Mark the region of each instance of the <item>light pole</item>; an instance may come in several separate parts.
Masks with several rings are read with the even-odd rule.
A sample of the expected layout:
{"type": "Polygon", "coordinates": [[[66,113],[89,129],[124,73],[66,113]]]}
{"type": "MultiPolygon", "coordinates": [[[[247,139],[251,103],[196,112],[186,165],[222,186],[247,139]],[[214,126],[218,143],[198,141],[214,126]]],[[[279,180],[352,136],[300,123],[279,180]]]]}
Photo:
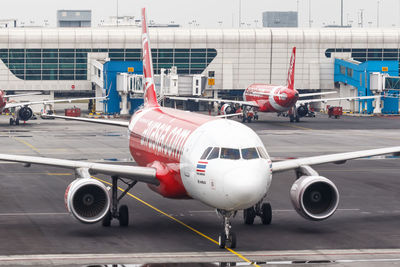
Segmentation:
{"type": "Polygon", "coordinates": [[[241,22],[241,8],[242,4],[241,6],[241,0],[239,0],[239,26],[240,28],[242,23],[241,22]]]}
{"type": "Polygon", "coordinates": [[[380,1],[378,0],[377,3],[377,26],[379,29],[379,15],[380,1]]]}
{"type": "Polygon", "coordinates": [[[311,18],[311,0],[309,0],[309,27],[311,28],[312,21],[311,18]]]}
{"type": "Polygon", "coordinates": [[[343,0],[341,0],[341,27],[343,27],[343,0]]]}
{"type": "Polygon", "coordinates": [[[117,13],[116,18],[116,23],[118,28],[119,24],[119,21],[118,20],[119,14],[118,10],[119,12],[118,8],[119,10],[119,4],[118,6],[119,2],[120,1],[116,0],[116,15],[117,13]]]}

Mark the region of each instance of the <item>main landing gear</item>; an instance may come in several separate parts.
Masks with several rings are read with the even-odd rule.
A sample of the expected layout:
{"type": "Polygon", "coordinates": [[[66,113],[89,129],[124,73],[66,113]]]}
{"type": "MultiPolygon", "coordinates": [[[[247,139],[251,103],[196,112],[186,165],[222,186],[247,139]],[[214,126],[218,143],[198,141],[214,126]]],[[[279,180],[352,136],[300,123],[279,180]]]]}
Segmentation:
{"type": "Polygon", "coordinates": [[[232,212],[221,210],[217,210],[218,214],[222,216],[223,220],[224,232],[220,233],[218,241],[219,241],[219,247],[221,248],[225,248],[225,247],[228,243],[230,248],[235,248],[236,246],[236,235],[235,233],[230,231],[232,226],[231,227],[230,218],[236,214],[236,211],[230,211],[232,212]]]}
{"type": "Polygon", "coordinates": [[[14,125],[15,122],[15,125],[19,125],[20,122],[19,118],[14,119],[12,116],[9,121],[10,126],[11,125],[14,125]]]}
{"type": "Polygon", "coordinates": [[[292,114],[289,115],[290,121],[291,122],[300,122],[300,118],[297,114],[296,116],[292,114]]]}
{"type": "Polygon", "coordinates": [[[271,224],[272,218],[272,211],[270,203],[265,203],[259,202],[254,206],[250,208],[243,210],[244,223],[249,225],[253,225],[255,217],[258,216],[260,217],[263,224],[267,225],[271,224]]]}
{"type": "Polygon", "coordinates": [[[129,191],[132,188],[136,185],[137,181],[133,181],[129,183],[125,181],[117,176],[112,176],[112,193],[111,206],[109,211],[105,217],[103,218],[102,225],[105,227],[109,227],[111,224],[112,219],[118,219],[119,221],[119,225],[125,227],[123,226],[128,226],[129,222],[129,214],[128,207],[125,205],[118,206],[120,201],[129,191]],[[118,181],[120,180],[129,186],[122,192],[122,193],[118,198],[118,181]]]}

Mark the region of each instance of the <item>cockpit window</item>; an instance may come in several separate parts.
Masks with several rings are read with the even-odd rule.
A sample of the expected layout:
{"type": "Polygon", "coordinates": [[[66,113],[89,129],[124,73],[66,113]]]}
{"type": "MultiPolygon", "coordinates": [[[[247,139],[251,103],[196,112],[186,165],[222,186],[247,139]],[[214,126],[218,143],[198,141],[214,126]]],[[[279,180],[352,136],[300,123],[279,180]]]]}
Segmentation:
{"type": "Polygon", "coordinates": [[[241,151],[243,159],[247,159],[246,160],[259,158],[257,151],[255,147],[251,148],[249,148],[241,149],[241,151]]]}
{"type": "Polygon", "coordinates": [[[208,147],[204,152],[201,157],[200,159],[202,160],[206,159],[208,154],[209,154],[212,149],[212,147],[208,147]]]}
{"type": "Polygon", "coordinates": [[[220,158],[223,159],[227,159],[236,160],[240,159],[240,154],[239,149],[223,148],[221,148],[221,153],[220,158]]]}
{"type": "Polygon", "coordinates": [[[207,159],[210,160],[214,159],[219,157],[219,152],[220,148],[216,147],[214,147],[211,152],[207,159]]]}
{"type": "Polygon", "coordinates": [[[267,153],[265,152],[264,148],[260,147],[257,147],[257,149],[261,157],[261,158],[268,159],[269,157],[267,153]]]}

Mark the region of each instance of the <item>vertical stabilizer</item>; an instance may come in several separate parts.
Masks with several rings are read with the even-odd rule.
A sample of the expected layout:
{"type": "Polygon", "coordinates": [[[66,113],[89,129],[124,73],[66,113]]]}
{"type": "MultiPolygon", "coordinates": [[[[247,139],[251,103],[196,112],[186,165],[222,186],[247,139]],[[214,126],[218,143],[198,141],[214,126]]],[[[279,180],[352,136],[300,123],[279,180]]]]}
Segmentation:
{"type": "Polygon", "coordinates": [[[147,21],[146,16],[146,12],[145,8],[142,8],[142,53],[143,67],[143,71],[145,82],[144,105],[146,107],[150,107],[159,106],[157,100],[157,96],[155,90],[155,86],[153,76],[153,68],[152,57],[148,32],[147,21]]]}
{"type": "Polygon", "coordinates": [[[290,61],[290,64],[288,72],[287,83],[287,87],[290,89],[294,89],[294,83],[295,65],[296,51],[296,47],[293,47],[292,53],[290,61]]]}

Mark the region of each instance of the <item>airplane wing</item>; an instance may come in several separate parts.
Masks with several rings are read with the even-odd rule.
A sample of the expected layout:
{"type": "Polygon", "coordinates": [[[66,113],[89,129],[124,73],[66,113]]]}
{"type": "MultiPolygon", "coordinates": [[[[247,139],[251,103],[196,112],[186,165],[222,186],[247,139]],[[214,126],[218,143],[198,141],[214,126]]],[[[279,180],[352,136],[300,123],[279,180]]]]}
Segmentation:
{"type": "Polygon", "coordinates": [[[3,97],[8,98],[12,98],[24,96],[36,95],[40,95],[43,93],[39,92],[35,92],[31,93],[20,94],[10,95],[6,95],[3,97]]]}
{"type": "Polygon", "coordinates": [[[302,97],[304,97],[316,96],[323,95],[333,94],[337,93],[337,91],[333,91],[331,92],[325,92],[315,93],[311,93],[299,94],[300,99],[302,97]]]}
{"type": "Polygon", "coordinates": [[[127,128],[129,126],[129,122],[127,121],[108,120],[100,119],[95,119],[78,117],[74,117],[55,115],[49,115],[43,114],[42,116],[46,117],[47,118],[57,118],[69,120],[73,120],[77,121],[94,123],[110,125],[123,127],[127,128]]]}
{"type": "Polygon", "coordinates": [[[206,102],[215,102],[220,103],[222,102],[227,103],[238,104],[244,106],[246,106],[259,107],[256,102],[252,101],[247,101],[229,100],[225,99],[209,98],[200,98],[182,97],[166,97],[173,100],[189,101],[187,100],[189,100],[197,102],[199,101],[206,102]]]}
{"type": "Polygon", "coordinates": [[[375,99],[381,97],[379,96],[361,96],[357,97],[346,97],[336,98],[318,99],[300,100],[298,100],[296,104],[305,104],[319,102],[326,103],[330,101],[345,100],[351,101],[352,100],[356,100],[375,99]]]}
{"type": "Polygon", "coordinates": [[[395,147],[391,147],[351,152],[343,153],[332,154],[317,156],[286,160],[272,163],[272,173],[280,172],[288,170],[296,169],[302,166],[309,165],[315,165],[327,163],[343,163],[348,160],[366,157],[368,157],[392,153],[396,155],[400,154],[400,146],[395,147]]]}
{"type": "Polygon", "coordinates": [[[220,115],[214,116],[220,118],[225,118],[239,116],[243,115],[243,113],[233,113],[231,114],[220,115]]]}
{"type": "Polygon", "coordinates": [[[105,99],[108,97],[92,97],[88,98],[79,98],[67,99],[49,100],[26,102],[8,103],[7,103],[5,107],[3,108],[10,108],[26,106],[42,104],[49,104],[63,102],[67,102],[71,103],[71,102],[83,100],[98,99],[105,99]]]}
{"type": "Polygon", "coordinates": [[[25,156],[4,154],[0,154],[0,161],[18,162],[28,164],[27,167],[31,164],[35,164],[44,165],[76,170],[77,169],[87,169],[91,175],[98,174],[104,174],[114,176],[118,176],[122,178],[126,178],[146,183],[158,185],[160,183],[156,178],[156,171],[154,168],[146,167],[119,165],[78,161],[50,158],[41,157],[25,156]]]}

